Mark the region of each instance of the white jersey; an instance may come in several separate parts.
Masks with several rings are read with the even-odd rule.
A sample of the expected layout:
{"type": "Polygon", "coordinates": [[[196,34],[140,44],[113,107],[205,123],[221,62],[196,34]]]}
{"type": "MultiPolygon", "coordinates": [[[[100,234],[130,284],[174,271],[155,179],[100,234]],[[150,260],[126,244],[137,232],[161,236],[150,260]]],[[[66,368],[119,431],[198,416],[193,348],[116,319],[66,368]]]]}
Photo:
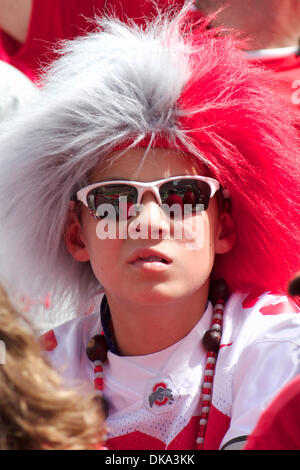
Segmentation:
{"type": "MultiPolygon", "coordinates": [[[[297,307],[285,297],[266,293],[259,296],[240,294],[232,294],[225,306],[222,338],[214,376],[212,402],[205,439],[204,449],[233,448],[238,441],[240,447],[254,427],[262,411],[282,386],[288,382],[300,372],[300,316],[297,307]]],[[[209,302],[205,313],[189,334],[177,343],[162,351],[150,355],[124,357],[108,352],[108,359],[104,366],[104,393],[110,404],[109,415],[107,420],[108,432],[107,448],[112,449],[182,450],[194,449],[197,431],[199,426],[201,387],[206,360],[206,353],[201,342],[203,335],[210,327],[212,315],[212,306],[209,302]]],[[[86,347],[91,337],[102,332],[99,312],[84,317],[70,321],[43,335],[43,340],[52,363],[66,379],[92,385],[95,377],[93,367],[86,354],[86,347]]]]}

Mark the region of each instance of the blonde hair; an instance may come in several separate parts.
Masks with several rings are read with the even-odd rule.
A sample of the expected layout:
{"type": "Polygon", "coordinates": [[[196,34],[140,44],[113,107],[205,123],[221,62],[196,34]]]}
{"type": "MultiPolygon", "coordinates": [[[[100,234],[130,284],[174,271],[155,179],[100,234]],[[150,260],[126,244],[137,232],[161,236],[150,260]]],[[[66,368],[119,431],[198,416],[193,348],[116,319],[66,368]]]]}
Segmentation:
{"type": "Polygon", "coordinates": [[[32,332],[28,323],[13,307],[4,289],[0,285],[0,338],[5,347],[5,357],[0,364],[0,450],[19,450],[64,449],[69,450],[100,449],[104,438],[103,414],[100,404],[93,395],[82,398],[77,392],[63,388],[61,379],[42,356],[40,346],[33,336],[32,332]]]}

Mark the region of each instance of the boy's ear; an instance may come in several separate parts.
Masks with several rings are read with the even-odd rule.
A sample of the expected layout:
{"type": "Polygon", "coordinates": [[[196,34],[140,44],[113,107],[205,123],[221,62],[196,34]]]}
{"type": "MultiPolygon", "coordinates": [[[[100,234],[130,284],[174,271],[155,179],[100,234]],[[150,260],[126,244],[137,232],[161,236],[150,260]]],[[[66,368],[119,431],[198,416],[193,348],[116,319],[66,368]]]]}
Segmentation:
{"type": "Polygon", "coordinates": [[[82,237],[82,229],[80,221],[76,209],[69,209],[67,221],[64,234],[65,244],[67,249],[74,259],[80,262],[90,261],[89,254],[82,237]]]}
{"type": "Polygon", "coordinates": [[[236,241],[236,228],[234,220],[230,212],[225,211],[221,215],[219,221],[220,225],[215,247],[215,254],[224,254],[230,251],[233,247],[236,241]]]}

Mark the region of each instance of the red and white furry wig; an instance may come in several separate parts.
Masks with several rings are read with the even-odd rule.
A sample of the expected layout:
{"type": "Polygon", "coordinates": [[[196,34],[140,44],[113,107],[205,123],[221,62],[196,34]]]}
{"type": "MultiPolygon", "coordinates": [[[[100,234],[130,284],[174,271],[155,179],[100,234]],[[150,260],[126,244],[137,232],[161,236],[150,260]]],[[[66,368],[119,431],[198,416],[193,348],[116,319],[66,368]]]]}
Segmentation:
{"type": "Polygon", "coordinates": [[[98,31],[85,37],[67,43],[61,57],[47,72],[40,96],[10,124],[0,142],[0,210],[1,240],[17,287],[39,296],[51,292],[55,302],[70,297],[76,306],[86,304],[99,288],[89,263],[77,263],[64,247],[64,230],[70,199],[79,188],[88,183],[88,173],[101,159],[120,146],[138,146],[146,138],[154,147],[157,139],[162,139],[173,148],[178,147],[206,164],[211,175],[217,179],[231,192],[232,212],[237,228],[237,242],[230,253],[216,256],[212,277],[224,277],[232,290],[248,291],[252,289],[286,292],[288,279],[299,269],[299,138],[288,109],[270,89],[270,77],[267,72],[249,64],[241,43],[231,34],[207,28],[208,19],[191,25],[188,5],[177,14],[160,15],[143,29],[135,25],[128,26],[110,18],[99,19],[98,31]]]}

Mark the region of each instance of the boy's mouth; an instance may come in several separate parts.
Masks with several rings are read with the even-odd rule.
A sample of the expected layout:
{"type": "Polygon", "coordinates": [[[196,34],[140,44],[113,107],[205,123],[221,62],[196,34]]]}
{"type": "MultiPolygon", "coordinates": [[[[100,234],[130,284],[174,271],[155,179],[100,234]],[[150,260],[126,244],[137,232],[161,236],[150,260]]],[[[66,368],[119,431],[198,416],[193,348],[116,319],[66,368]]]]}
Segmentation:
{"type": "Polygon", "coordinates": [[[136,261],[154,262],[161,262],[167,264],[169,263],[163,258],[156,256],[149,256],[147,257],[139,257],[136,261]]]}
{"type": "Polygon", "coordinates": [[[134,265],[143,265],[143,264],[147,265],[151,264],[162,265],[167,265],[171,264],[172,260],[164,254],[156,252],[156,251],[148,249],[144,250],[138,250],[135,252],[133,254],[129,259],[129,264],[134,265]]]}

